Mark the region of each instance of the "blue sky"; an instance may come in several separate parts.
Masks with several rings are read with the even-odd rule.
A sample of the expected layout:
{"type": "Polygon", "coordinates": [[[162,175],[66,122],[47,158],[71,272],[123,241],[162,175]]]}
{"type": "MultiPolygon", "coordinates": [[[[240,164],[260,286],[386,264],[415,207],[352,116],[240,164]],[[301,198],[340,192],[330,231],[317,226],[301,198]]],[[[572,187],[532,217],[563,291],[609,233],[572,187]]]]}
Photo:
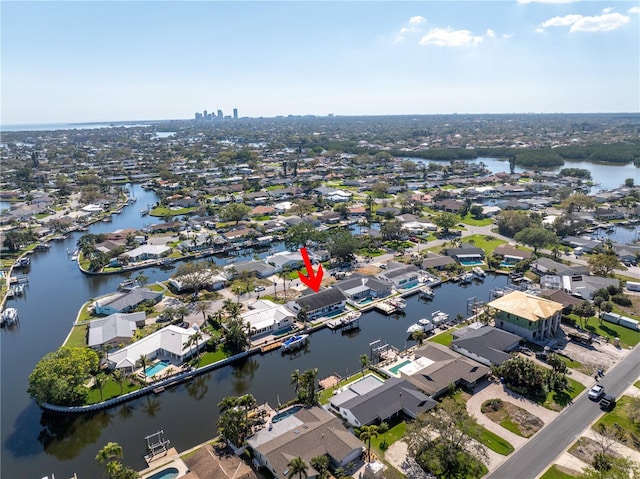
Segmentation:
{"type": "Polygon", "coordinates": [[[294,114],[343,115],[536,112],[640,112],[640,2],[547,0],[367,2],[204,1],[194,2],[143,1],[135,2],[17,2],[1,1],[1,93],[0,116],[2,124],[189,118],[197,111],[222,109],[226,115],[237,107],[241,116],[270,116],[294,114]]]}

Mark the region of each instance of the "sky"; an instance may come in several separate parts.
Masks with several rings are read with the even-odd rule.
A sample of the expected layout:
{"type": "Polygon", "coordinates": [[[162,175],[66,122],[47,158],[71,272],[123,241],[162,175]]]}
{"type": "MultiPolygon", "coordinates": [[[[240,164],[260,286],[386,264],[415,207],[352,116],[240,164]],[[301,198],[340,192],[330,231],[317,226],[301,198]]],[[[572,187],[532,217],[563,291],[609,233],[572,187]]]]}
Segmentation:
{"type": "Polygon", "coordinates": [[[222,110],[226,116],[236,107],[241,117],[292,115],[379,115],[469,113],[640,112],[640,1],[505,0],[493,1],[240,1],[75,1],[67,2],[1,0],[0,124],[21,124],[193,118],[195,112],[222,110]]]}

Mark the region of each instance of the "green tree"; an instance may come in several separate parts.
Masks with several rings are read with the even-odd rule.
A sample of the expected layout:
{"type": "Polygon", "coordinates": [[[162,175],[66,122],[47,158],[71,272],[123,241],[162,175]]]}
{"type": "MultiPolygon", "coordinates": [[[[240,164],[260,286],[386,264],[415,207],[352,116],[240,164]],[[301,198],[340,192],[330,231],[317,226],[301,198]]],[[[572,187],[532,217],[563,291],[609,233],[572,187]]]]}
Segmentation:
{"type": "Polygon", "coordinates": [[[433,217],[434,224],[441,228],[444,234],[448,234],[449,230],[456,225],[458,219],[456,215],[452,213],[446,212],[442,212],[433,217]]]}
{"type": "Polygon", "coordinates": [[[364,370],[369,366],[370,362],[368,355],[364,354],[362,354],[359,356],[360,362],[362,375],[364,376],[364,370]]]}
{"type": "Polygon", "coordinates": [[[426,335],[425,331],[421,329],[417,329],[419,330],[414,331],[411,336],[416,341],[418,345],[422,345],[426,335]]]}
{"type": "Polygon", "coordinates": [[[103,466],[105,469],[105,475],[110,479],[138,479],[140,476],[136,471],[129,467],[122,464],[120,460],[123,458],[123,451],[121,446],[117,443],[113,442],[109,442],[99,451],[95,458],[99,465],[103,466]]]}
{"type": "Polygon", "coordinates": [[[318,479],[327,479],[330,475],[329,469],[330,461],[329,456],[325,454],[321,454],[312,458],[310,462],[311,466],[318,472],[318,479]]]}
{"type": "Polygon", "coordinates": [[[534,248],[534,254],[537,254],[537,250],[542,247],[556,244],[558,240],[557,236],[551,231],[542,227],[529,227],[515,234],[514,239],[519,242],[534,248]]]}
{"type": "Polygon", "coordinates": [[[62,405],[72,405],[81,404],[87,399],[88,391],[84,384],[98,368],[99,362],[98,355],[92,350],[88,348],[74,348],[64,347],[56,351],[48,354],[38,362],[29,377],[28,393],[40,404],[47,403],[62,405]]]}
{"type": "Polygon", "coordinates": [[[598,254],[594,254],[587,259],[592,274],[599,276],[610,276],[616,268],[620,267],[620,262],[618,258],[615,254],[602,253],[598,254]]]}
{"type": "Polygon", "coordinates": [[[359,245],[358,241],[347,229],[341,228],[335,228],[327,239],[326,247],[332,257],[340,261],[351,261],[354,257],[354,253],[359,245]]]}
{"type": "Polygon", "coordinates": [[[422,468],[440,478],[463,478],[467,479],[478,478],[483,474],[483,463],[487,461],[487,453],[485,447],[475,439],[479,436],[476,422],[467,414],[465,403],[460,403],[450,398],[445,398],[434,412],[423,413],[418,416],[415,421],[407,426],[405,438],[408,448],[409,455],[414,458],[422,468]]]}
{"type": "Polygon", "coordinates": [[[384,241],[395,241],[400,240],[405,236],[405,232],[403,229],[401,220],[394,219],[382,223],[380,232],[382,237],[384,241]]]}
{"type": "Polygon", "coordinates": [[[591,302],[587,301],[583,301],[577,305],[573,306],[572,312],[578,316],[581,319],[583,328],[586,328],[587,323],[589,318],[595,315],[595,309],[591,302]]]}
{"type": "Polygon", "coordinates": [[[183,285],[183,289],[195,292],[197,292],[205,286],[211,279],[214,272],[211,263],[207,262],[189,262],[181,264],[177,269],[176,272],[172,277],[178,281],[183,285]]]}
{"type": "Polygon", "coordinates": [[[223,411],[219,417],[216,425],[218,433],[225,439],[238,447],[242,446],[243,443],[246,436],[247,426],[245,420],[245,415],[243,411],[236,407],[232,407],[223,411]]]}
{"type": "Polygon", "coordinates": [[[234,221],[237,225],[239,221],[246,217],[251,210],[249,206],[242,203],[231,203],[220,210],[220,217],[223,221],[227,222],[234,221]]]}
{"type": "Polygon", "coordinates": [[[292,458],[288,463],[287,466],[288,467],[287,478],[290,479],[296,476],[300,479],[308,477],[307,467],[309,467],[304,460],[300,456],[292,458]]]}

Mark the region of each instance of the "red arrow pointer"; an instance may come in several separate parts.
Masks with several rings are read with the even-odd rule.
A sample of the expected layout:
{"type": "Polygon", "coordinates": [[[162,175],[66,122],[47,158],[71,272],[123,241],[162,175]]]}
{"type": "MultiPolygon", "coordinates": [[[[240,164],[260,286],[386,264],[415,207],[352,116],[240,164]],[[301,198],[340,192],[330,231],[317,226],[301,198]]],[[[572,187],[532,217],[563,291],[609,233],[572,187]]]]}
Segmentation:
{"type": "Polygon", "coordinates": [[[298,272],[300,280],[314,291],[317,292],[319,291],[323,275],[323,269],[321,264],[319,265],[317,273],[314,273],[312,265],[305,247],[301,247],[300,250],[307,272],[308,276],[303,275],[300,271],[298,272]]]}

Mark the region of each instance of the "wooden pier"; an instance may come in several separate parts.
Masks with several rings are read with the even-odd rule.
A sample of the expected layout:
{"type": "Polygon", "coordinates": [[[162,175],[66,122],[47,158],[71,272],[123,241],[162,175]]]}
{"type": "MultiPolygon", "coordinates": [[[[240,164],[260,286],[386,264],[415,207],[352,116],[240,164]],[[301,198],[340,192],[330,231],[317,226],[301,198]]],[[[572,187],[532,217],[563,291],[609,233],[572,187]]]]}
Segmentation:
{"type": "Polygon", "coordinates": [[[269,352],[280,348],[282,344],[282,342],[278,341],[276,342],[275,342],[264,345],[260,348],[260,352],[263,353],[269,352]]]}
{"type": "Polygon", "coordinates": [[[383,313],[383,314],[390,315],[398,311],[398,308],[389,300],[384,300],[386,301],[382,301],[375,303],[374,308],[379,311],[383,313]]]}

